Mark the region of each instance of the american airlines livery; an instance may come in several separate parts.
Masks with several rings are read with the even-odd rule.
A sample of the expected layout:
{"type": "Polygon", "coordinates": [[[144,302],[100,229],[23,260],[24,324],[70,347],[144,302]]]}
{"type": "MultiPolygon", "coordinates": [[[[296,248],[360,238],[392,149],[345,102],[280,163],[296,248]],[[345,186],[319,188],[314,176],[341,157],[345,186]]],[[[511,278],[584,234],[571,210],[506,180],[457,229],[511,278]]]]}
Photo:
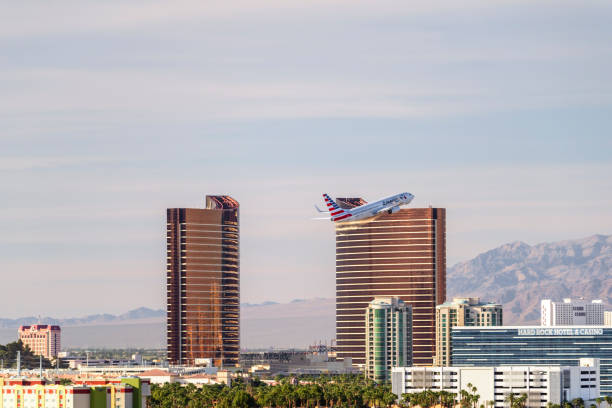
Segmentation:
{"type": "MultiPolygon", "coordinates": [[[[400,206],[408,204],[413,200],[414,196],[410,193],[404,192],[370,203],[349,209],[343,209],[327,194],[323,194],[323,196],[330,214],[330,219],[334,222],[354,221],[372,217],[386,212],[392,214],[400,210],[400,206]]],[[[326,212],[320,209],[316,206],[315,207],[320,212],[326,212]]]]}

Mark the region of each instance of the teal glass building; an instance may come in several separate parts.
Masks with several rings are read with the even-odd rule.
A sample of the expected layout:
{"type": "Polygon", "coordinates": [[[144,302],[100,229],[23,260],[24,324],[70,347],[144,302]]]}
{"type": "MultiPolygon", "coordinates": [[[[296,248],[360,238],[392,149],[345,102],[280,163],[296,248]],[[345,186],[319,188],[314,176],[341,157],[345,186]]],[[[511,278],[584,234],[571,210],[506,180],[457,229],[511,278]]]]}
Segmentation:
{"type": "Polygon", "coordinates": [[[561,327],[519,326],[500,326],[498,327],[454,327],[451,334],[452,348],[452,366],[487,366],[510,365],[552,365],[573,366],[578,365],[580,358],[600,358],[600,391],[603,396],[612,395],[612,327],[594,326],[567,326],[561,327]]]}
{"type": "Polygon", "coordinates": [[[390,382],[392,367],[412,365],[412,307],[397,297],[388,298],[384,297],[374,298],[366,310],[366,361],[365,368],[366,376],[378,383],[390,382]]]}

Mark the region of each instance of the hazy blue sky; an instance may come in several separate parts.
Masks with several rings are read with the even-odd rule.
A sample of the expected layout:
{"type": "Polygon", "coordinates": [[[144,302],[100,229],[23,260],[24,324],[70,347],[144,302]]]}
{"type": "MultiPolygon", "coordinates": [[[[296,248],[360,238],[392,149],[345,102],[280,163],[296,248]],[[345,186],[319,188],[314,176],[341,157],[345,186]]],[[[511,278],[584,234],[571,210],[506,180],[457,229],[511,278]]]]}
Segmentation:
{"type": "Polygon", "coordinates": [[[370,200],[403,191],[413,192],[416,206],[442,206],[448,208],[447,241],[449,266],[503,243],[520,239],[530,244],[612,232],[612,2],[462,1],[423,2],[389,1],[278,1],[257,2],[149,1],[10,2],[3,5],[0,20],[0,220],[1,309],[3,318],[33,314],[69,316],[100,312],[118,313],[138,306],[163,307],[165,300],[165,207],[201,207],[206,193],[229,193],[241,202],[242,302],[335,296],[334,230],[331,222],[311,220],[322,191],[335,196],[360,195],[370,200]]]}

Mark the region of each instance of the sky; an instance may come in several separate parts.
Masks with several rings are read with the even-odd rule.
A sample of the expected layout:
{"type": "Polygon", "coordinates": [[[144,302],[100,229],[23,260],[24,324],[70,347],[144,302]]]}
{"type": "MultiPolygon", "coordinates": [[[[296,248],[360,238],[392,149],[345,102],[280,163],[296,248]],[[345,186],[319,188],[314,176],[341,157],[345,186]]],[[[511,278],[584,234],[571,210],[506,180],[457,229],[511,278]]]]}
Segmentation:
{"type": "Polygon", "coordinates": [[[321,194],[363,197],[370,201],[406,190],[417,196],[411,205],[447,207],[447,250],[448,266],[505,243],[520,240],[530,244],[612,233],[612,24],[612,4],[599,1],[439,1],[435,2],[314,0],[310,1],[85,1],[9,2],[0,15],[0,225],[1,317],[36,315],[66,317],[97,313],[120,313],[142,306],[162,309],[165,304],[165,209],[169,207],[203,207],[205,194],[230,194],[241,203],[241,301],[252,303],[335,296],[334,227],[330,221],[318,220],[313,204],[321,204],[321,194]]]}

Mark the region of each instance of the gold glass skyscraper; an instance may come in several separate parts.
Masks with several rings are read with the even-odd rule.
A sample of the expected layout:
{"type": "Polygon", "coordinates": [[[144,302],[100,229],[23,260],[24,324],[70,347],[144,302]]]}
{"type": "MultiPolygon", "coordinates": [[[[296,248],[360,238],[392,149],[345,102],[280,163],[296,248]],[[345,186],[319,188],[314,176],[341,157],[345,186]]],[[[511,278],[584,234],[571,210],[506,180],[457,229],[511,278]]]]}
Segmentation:
{"type": "Polygon", "coordinates": [[[239,360],[240,341],[239,337],[240,305],[239,230],[239,203],[229,196],[206,196],[206,209],[172,208],[167,210],[167,351],[170,364],[195,364],[200,359],[211,359],[215,366],[235,366],[239,360]]]}
{"type": "MultiPolygon", "coordinates": [[[[336,323],[337,353],[339,358],[351,357],[354,364],[365,364],[365,310],[375,297],[398,297],[412,307],[413,319],[413,365],[432,365],[435,352],[435,317],[436,305],[444,303],[446,293],[445,208],[409,208],[390,214],[386,213],[366,220],[336,223],[336,323]]],[[[346,199],[338,198],[337,203],[344,208],[350,208],[365,203],[361,198],[346,199]]]]}

